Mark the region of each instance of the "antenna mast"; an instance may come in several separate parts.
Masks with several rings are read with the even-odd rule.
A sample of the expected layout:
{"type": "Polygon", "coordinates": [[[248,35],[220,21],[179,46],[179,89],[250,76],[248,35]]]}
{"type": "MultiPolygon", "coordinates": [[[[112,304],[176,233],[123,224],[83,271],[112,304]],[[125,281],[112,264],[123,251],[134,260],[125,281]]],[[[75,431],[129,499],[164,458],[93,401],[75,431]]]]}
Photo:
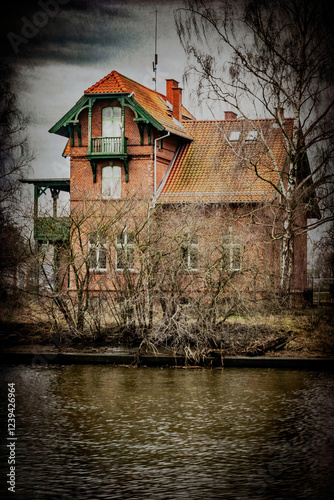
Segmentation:
{"type": "Polygon", "coordinates": [[[155,89],[154,89],[156,92],[157,82],[157,67],[158,63],[157,44],[157,9],[155,12],[156,16],[155,23],[155,56],[153,64],[153,68],[154,76],[152,79],[155,83],[155,89]]]}

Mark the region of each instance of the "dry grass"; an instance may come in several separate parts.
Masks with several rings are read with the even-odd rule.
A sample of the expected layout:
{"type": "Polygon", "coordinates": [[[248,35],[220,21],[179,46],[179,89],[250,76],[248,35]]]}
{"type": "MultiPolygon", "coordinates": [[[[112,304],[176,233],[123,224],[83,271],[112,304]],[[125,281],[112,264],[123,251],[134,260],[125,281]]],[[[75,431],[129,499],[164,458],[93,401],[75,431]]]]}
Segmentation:
{"type": "MultiPolygon", "coordinates": [[[[123,342],[129,345],[138,345],[143,341],[143,347],[154,349],[164,348],[173,352],[184,353],[188,351],[202,353],[211,349],[220,349],[224,354],[237,355],[249,353],[260,346],[265,350],[260,353],[272,356],[307,357],[334,357],[334,342],[333,307],[315,307],[271,314],[258,312],[246,317],[233,317],[213,331],[198,332],[194,325],[186,331],[183,324],[184,335],[180,335],[180,331],[174,337],[172,331],[165,331],[165,335],[157,335],[162,329],[156,324],[152,332],[141,332],[139,336],[136,331],[121,331],[113,324],[103,329],[99,338],[90,333],[81,337],[81,345],[69,343],[69,332],[64,328],[61,334],[71,348],[82,349],[94,347],[109,347],[123,342]],[[270,349],[270,341],[276,342],[276,346],[270,349]]],[[[0,342],[2,346],[21,346],[50,344],[55,335],[59,335],[48,318],[36,303],[24,304],[15,302],[2,305],[0,312],[0,342]]]]}

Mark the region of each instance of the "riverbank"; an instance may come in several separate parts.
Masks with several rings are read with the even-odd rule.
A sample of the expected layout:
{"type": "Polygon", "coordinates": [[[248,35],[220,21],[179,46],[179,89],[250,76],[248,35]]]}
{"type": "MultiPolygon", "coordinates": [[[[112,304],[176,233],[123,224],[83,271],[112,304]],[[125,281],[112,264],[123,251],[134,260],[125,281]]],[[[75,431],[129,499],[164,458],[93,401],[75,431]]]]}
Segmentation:
{"type": "Polygon", "coordinates": [[[322,371],[334,371],[334,358],[300,358],[272,357],[264,356],[260,357],[232,356],[223,357],[217,353],[211,353],[210,355],[199,358],[195,361],[191,360],[184,356],[173,356],[165,354],[145,355],[133,352],[85,353],[56,353],[49,351],[34,350],[29,352],[15,352],[13,351],[0,353],[0,364],[31,365],[70,365],[74,364],[87,365],[117,365],[133,367],[187,368],[256,368],[279,369],[296,369],[322,371]]]}
{"type": "Polygon", "coordinates": [[[26,315],[20,314],[6,321],[0,321],[0,349],[5,359],[7,354],[12,358],[19,359],[20,355],[30,357],[34,355],[53,357],[67,355],[67,360],[76,355],[81,359],[85,355],[105,358],[112,355],[115,359],[120,353],[131,358],[119,360],[121,364],[134,364],[139,357],[151,357],[155,364],[157,356],[162,357],[162,364],[168,357],[173,361],[167,363],[175,365],[175,358],[182,364],[195,365],[201,363],[207,365],[217,365],[219,359],[253,359],[253,366],[257,359],[267,358],[302,359],[334,359],[334,340],[333,309],[311,308],[276,314],[257,314],[247,318],[233,318],[222,324],[217,334],[209,336],[210,344],[198,347],[194,341],[177,349],[171,345],[158,346],[150,342],[150,334],[136,335],[136,332],[123,332],[115,328],[105,328],[98,336],[91,334],[72,334],[66,330],[54,332],[45,318],[33,321],[26,315]]]}

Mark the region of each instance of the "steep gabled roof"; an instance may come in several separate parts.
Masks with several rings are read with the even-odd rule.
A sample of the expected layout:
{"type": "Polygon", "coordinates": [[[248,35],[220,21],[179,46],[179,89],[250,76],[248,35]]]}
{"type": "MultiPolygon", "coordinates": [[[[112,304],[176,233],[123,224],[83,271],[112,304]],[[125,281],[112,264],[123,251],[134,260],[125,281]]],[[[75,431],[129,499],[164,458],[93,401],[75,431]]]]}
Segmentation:
{"type": "MultiPolygon", "coordinates": [[[[278,171],[283,171],[287,156],[287,146],[281,129],[276,126],[275,119],[257,120],[191,121],[183,123],[189,134],[194,138],[193,142],[184,145],[172,167],[160,190],[158,201],[167,203],[178,202],[259,202],[275,197],[275,191],[274,187],[278,182],[278,171]],[[260,179],[254,171],[254,164],[258,170],[258,173],[270,183],[260,179]]],[[[285,119],[285,129],[288,136],[291,134],[293,119],[285,119]]]]}
{"type": "MultiPolygon", "coordinates": [[[[67,125],[75,120],[81,110],[87,103],[90,96],[102,97],[112,95],[121,97],[127,97],[139,114],[159,130],[161,131],[165,130],[187,139],[192,139],[182,123],[174,119],[172,115],[172,111],[166,97],[162,94],[146,87],[122,75],[115,70],[87,89],[79,100],[49,131],[69,138],[69,133],[67,129],[67,125]]],[[[196,119],[182,106],[182,116],[186,121],[196,119]]]]}
{"type": "MultiPolygon", "coordinates": [[[[164,95],[148,88],[121,74],[116,71],[112,72],[90,87],[85,91],[85,95],[105,95],[122,93],[133,94],[133,99],[151,116],[162,125],[163,129],[184,137],[190,138],[182,123],[176,121],[172,116],[171,110],[164,95]]],[[[195,118],[182,106],[182,114],[184,118],[193,120],[195,118]]]]}

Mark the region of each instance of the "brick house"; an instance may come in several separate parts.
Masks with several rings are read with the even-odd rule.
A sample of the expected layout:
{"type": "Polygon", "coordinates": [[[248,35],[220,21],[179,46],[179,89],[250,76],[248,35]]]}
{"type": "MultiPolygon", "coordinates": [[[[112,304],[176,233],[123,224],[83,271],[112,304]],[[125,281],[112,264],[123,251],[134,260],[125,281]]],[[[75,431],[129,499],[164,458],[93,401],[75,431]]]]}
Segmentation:
{"type": "MultiPolygon", "coordinates": [[[[288,156],[284,136],[275,119],[251,120],[238,119],[234,112],[225,112],[225,119],[220,121],[198,120],[182,105],[182,91],[176,80],[166,80],[166,95],[152,90],[112,70],[108,75],[86,90],[81,98],[49,131],[68,138],[63,154],[70,157],[70,179],[59,180],[54,193],[54,200],[61,189],[70,191],[71,213],[96,206],[99,213],[107,217],[125,200],[135,197],[137,201],[132,207],[132,216],[159,207],[159,221],[167,234],[177,233],[181,220],[186,237],[181,245],[186,270],[199,273],[209,248],[216,252],[221,263],[228,271],[236,273],[244,269],[252,269],[244,286],[251,292],[264,287],[264,277],[269,280],[266,286],[272,287],[277,284],[280,264],[279,239],[280,221],[278,196],[274,186],[277,181],[277,170],[283,170],[288,156]],[[146,200],[145,208],[139,208],[138,200],[146,200]]],[[[90,253],[90,268],[95,277],[90,288],[95,289],[97,282],[111,289],[110,272],[122,273],[126,267],[133,272],[137,270],[134,234],[128,216],[118,221],[118,227],[111,236],[101,235],[90,225],[85,243],[90,253]],[[108,239],[114,243],[108,246],[108,239]]],[[[300,292],[307,288],[307,239],[306,232],[296,238],[295,244],[293,289],[300,292]]],[[[306,207],[302,204],[295,224],[306,225],[306,207]]],[[[293,120],[285,117],[285,134],[291,135],[293,120]]],[[[47,180],[40,182],[39,189],[50,187],[47,180]]],[[[35,230],[35,239],[42,241],[46,236],[38,236],[35,230]]],[[[38,195],[35,182],[35,200],[38,195]]],[[[69,286],[74,286],[70,277],[69,286]]]]}

